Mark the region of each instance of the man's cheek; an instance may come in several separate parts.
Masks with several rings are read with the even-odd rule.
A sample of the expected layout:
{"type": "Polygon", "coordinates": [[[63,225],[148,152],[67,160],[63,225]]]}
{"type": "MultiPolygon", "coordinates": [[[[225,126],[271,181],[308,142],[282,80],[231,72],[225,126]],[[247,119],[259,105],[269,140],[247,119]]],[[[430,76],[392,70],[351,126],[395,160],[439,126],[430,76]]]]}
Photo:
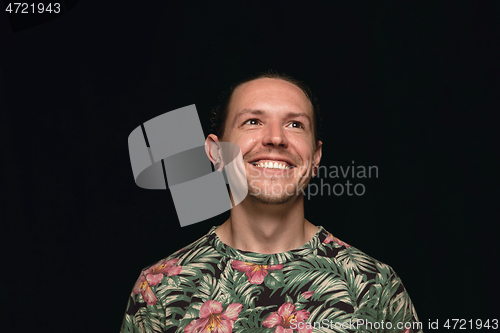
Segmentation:
{"type": "MultiPolygon", "coordinates": [[[[295,168],[294,167],[295,172],[295,176],[296,178],[298,177],[302,179],[309,178],[309,174],[311,169],[307,166],[300,166],[295,168]]],[[[308,165],[307,163],[306,165],[308,165]]]]}

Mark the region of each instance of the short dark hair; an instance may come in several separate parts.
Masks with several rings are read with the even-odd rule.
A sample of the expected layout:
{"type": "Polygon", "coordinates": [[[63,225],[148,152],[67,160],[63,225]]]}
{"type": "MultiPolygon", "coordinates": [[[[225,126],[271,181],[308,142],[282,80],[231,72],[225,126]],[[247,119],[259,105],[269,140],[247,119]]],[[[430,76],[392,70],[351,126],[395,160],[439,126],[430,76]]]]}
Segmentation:
{"type": "Polygon", "coordinates": [[[229,105],[233,94],[238,87],[248,82],[259,79],[268,78],[283,80],[293,84],[302,90],[312,105],[313,111],[314,143],[316,144],[318,140],[321,140],[322,134],[321,117],[319,108],[316,97],[308,86],[302,82],[288,75],[274,71],[268,71],[260,74],[251,76],[237,82],[230,87],[228,91],[223,91],[219,100],[219,104],[214,107],[211,112],[211,133],[215,134],[220,139],[224,134],[229,105]]]}

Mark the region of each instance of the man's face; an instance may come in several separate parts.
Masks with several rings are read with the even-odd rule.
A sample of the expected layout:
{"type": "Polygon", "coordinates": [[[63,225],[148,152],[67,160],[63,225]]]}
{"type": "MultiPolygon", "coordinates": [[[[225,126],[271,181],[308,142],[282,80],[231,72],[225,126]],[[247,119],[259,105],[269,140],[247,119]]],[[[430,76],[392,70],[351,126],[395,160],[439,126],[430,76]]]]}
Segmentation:
{"type": "Polygon", "coordinates": [[[248,82],[239,87],[234,92],[229,107],[224,134],[219,140],[235,143],[240,147],[245,165],[250,197],[263,203],[272,204],[283,204],[296,197],[301,188],[305,188],[311,177],[313,163],[318,165],[321,158],[321,142],[315,143],[312,105],[300,88],[284,80],[264,78],[248,82]]]}

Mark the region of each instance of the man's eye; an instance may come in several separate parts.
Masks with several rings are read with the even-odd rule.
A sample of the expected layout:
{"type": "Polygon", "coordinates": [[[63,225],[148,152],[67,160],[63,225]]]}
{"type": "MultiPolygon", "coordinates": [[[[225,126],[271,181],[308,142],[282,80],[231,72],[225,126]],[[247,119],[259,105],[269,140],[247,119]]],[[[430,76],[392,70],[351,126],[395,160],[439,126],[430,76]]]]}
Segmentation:
{"type": "Polygon", "coordinates": [[[290,126],[291,124],[293,128],[301,128],[303,128],[301,129],[305,128],[303,124],[302,123],[297,121],[294,121],[290,123],[290,126]],[[295,126],[292,125],[297,125],[295,126]]]}
{"type": "Polygon", "coordinates": [[[252,125],[258,125],[259,123],[257,119],[250,119],[246,121],[242,124],[247,125],[245,124],[252,125]]]}

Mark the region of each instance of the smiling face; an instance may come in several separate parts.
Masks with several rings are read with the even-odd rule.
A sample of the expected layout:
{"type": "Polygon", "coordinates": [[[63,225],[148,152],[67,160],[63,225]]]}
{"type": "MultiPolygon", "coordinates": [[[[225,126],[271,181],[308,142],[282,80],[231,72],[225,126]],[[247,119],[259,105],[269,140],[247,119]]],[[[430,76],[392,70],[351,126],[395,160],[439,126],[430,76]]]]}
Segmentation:
{"type": "Polygon", "coordinates": [[[311,177],[312,164],[319,164],[321,157],[321,141],[314,143],[314,130],[312,105],[301,89],[291,83],[278,79],[264,78],[248,82],[238,87],[234,92],[229,106],[224,133],[224,137],[218,140],[235,143],[240,147],[245,165],[250,197],[266,204],[282,204],[301,194],[300,188],[305,188],[311,177]]]}

